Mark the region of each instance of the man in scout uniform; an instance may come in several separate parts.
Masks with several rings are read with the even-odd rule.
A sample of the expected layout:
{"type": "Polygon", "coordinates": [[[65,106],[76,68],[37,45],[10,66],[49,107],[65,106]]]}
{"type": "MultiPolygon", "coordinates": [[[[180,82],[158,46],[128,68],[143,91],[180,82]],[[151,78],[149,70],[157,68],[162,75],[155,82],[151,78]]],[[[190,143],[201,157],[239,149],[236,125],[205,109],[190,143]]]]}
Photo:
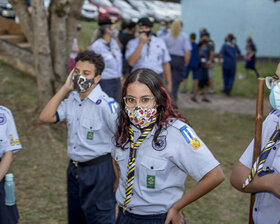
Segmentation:
{"type": "Polygon", "coordinates": [[[41,121],[50,123],[59,122],[66,120],[68,128],[68,153],[70,160],[67,172],[68,208],[68,220],[70,224],[81,224],[85,223],[104,224],[110,224],[114,223],[115,215],[115,198],[113,186],[116,178],[114,172],[110,153],[114,146],[112,140],[115,130],[115,126],[117,115],[117,105],[114,99],[107,96],[102,90],[99,83],[104,66],[104,62],[102,56],[97,54],[92,51],[86,51],[78,54],[75,60],[76,65],[68,77],[65,83],[45,107],[41,113],[40,118],[41,121]],[[68,93],[69,97],[64,99],[68,93]]]}
{"type": "Polygon", "coordinates": [[[3,106],[0,106],[0,224],[14,224],[18,223],[19,216],[16,205],[8,206],[5,203],[5,193],[4,189],[5,175],[8,171],[11,164],[13,160],[13,154],[18,151],[22,148],[18,135],[12,113],[9,109],[3,106]]]}
{"type": "Polygon", "coordinates": [[[167,48],[165,43],[162,39],[152,35],[152,31],[153,23],[149,18],[143,17],[138,22],[140,35],[136,38],[129,41],[127,45],[125,56],[127,60],[129,65],[133,67],[132,70],[133,71],[139,68],[148,68],[160,75],[163,75],[167,84],[167,90],[171,93],[172,85],[171,72],[170,63],[169,63],[171,59],[167,48]]]}

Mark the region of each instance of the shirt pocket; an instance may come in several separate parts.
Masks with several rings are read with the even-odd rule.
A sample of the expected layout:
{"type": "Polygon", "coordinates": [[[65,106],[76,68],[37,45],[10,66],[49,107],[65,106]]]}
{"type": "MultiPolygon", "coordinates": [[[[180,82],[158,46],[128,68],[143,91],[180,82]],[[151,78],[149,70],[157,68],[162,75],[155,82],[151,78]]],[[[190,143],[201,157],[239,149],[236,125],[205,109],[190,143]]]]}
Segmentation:
{"type": "Polygon", "coordinates": [[[82,119],[81,122],[80,137],[86,141],[86,143],[91,144],[96,144],[96,139],[102,139],[102,136],[100,136],[101,125],[101,121],[97,122],[96,120],[88,119],[82,119]]]}
{"type": "MultiPolygon", "coordinates": [[[[127,164],[128,163],[127,152],[121,149],[117,149],[115,154],[114,158],[117,163],[121,174],[120,177],[123,181],[126,181],[127,164]]],[[[128,148],[127,150],[129,150],[128,148]]]]}
{"type": "Polygon", "coordinates": [[[141,189],[148,190],[159,190],[163,187],[165,179],[166,179],[166,174],[168,165],[168,161],[164,159],[145,156],[144,156],[141,162],[139,172],[139,178],[140,176],[139,182],[141,189]]]}

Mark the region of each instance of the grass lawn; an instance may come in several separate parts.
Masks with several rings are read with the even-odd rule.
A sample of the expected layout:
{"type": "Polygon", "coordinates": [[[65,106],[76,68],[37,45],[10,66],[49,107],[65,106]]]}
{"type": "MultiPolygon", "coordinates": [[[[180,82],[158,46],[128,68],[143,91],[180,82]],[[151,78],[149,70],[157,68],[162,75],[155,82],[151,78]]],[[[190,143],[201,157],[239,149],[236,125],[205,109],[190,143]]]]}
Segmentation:
{"type": "MultiPolygon", "coordinates": [[[[5,64],[0,62],[0,105],[4,105],[11,109],[14,115],[21,141],[24,149],[17,154],[10,171],[15,174],[16,192],[17,202],[21,218],[20,223],[30,224],[41,223],[45,224],[67,223],[66,196],[66,169],[68,161],[66,150],[67,145],[66,143],[67,133],[65,124],[42,125],[38,121],[38,111],[36,111],[36,104],[37,100],[36,91],[36,80],[17,71],[5,64]]],[[[253,136],[254,130],[254,116],[247,115],[225,114],[218,114],[214,112],[206,110],[184,109],[182,111],[198,134],[212,151],[221,164],[227,179],[216,189],[201,199],[188,206],[184,210],[188,224],[213,223],[245,223],[248,217],[249,195],[242,194],[233,189],[229,183],[229,176],[233,167],[253,136]]],[[[196,183],[189,177],[185,187],[188,189],[196,183]]]]}
{"type": "MultiPolygon", "coordinates": [[[[48,224],[67,223],[66,188],[66,170],[68,159],[66,151],[67,147],[67,133],[65,124],[42,125],[37,121],[40,111],[36,111],[37,99],[37,87],[36,80],[13,69],[4,63],[0,62],[0,105],[4,105],[11,109],[15,119],[23,150],[16,154],[15,160],[10,171],[15,174],[17,204],[19,209],[21,224],[48,224]]],[[[188,206],[184,210],[188,224],[221,223],[246,223],[248,215],[249,195],[242,194],[233,189],[229,183],[230,172],[249,143],[253,136],[254,130],[254,115],[220,114],[207,110],[183,109],[182,113],[187,117],[193,127],[220,162],[227,178],[219,187],[201,199],[188,206]]],[[[233,95],[248,97],[255,97],[257,80],[253,74],[247,79],[236,79],[233,95]]],[[[81,48],[85,49],[91,41],[92,31],[97,28],[97,23],[82,22],[82,32],[78,40],[81,48]]],[[[259,62],[257,67],[263,76],[273,74],[277,63],[269,62],[259,62]]],[[[215,71],[215,91],[218,92],[222,88],[221,67],[217,65],[215,71]]],[[[237,73],[244,73],[243,63],[238,63],[237,73]]],[[[191,187],[196,183],[189,177],[185,188],[191,187]]]]}

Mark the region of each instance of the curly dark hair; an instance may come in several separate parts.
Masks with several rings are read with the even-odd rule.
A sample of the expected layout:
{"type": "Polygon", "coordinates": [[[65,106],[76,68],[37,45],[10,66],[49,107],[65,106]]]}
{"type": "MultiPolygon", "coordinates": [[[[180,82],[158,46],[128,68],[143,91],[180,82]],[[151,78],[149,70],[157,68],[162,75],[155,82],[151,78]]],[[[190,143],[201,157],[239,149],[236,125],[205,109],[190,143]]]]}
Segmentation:
{"type": "Polygon", "coordinates": [[[158,117],[156,122],[157,126],[157,129],[154,136],[153,140],[158,146],[158,137],[162,129],[166,129],[168,124],[168,119],[173,118],[178,119],[182,121],[187,122],[183,117],[179,111],[172,105],[171,99],[168,93],[164,87],[159,75],[153,71],[149,69],[137,69],[129,75],[124,84],[122,91],[120,106],[120,111],[118,116],[117,131],[115,135],[116,146],[120,147],[123,149],[128,142],[129,138],[128,130],[130,122],[129,118],[125,110],[125,104],[123,98],[127,93],[127,89],[128,85],[135,82],[139,82],[145,84],[151,91],[155,97],[158,108],[157,106],[158,117]]]}
{"type": "Polygon", "coordinates": [[[94,75],[101,75],[102,71],[103,72],[105,65],[103,58],[101,55],[95,53],[94,51],[86,50],[87,51],[80,52],[75,59],[75,63],[77,63],[79,61],[87,61],[95,66],[95,70],[96,74],[94,75]]]}

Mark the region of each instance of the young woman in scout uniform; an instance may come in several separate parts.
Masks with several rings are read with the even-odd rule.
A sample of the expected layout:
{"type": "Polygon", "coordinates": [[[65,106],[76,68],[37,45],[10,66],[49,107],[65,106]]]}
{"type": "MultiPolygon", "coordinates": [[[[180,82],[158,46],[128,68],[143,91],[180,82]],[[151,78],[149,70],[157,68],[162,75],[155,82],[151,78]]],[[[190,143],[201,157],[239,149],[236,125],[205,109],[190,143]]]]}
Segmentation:
{"type": "Polygon", "coordinates": [[[127,79],[122,90],[122,98],[118,121],[118,130],[115,136],[118,147],[113,155],[119,167],[120,173],[120,179],[119,186],[116,193],[116,198],[120,209],[116,224],[155,224],[184,223],[184,218],[182,213],[182,209],[189,204],[207,193],[221,183],[224,179],[224,175],[218,161],[214,157],[208,148],[185,121],[180,113],[172,107],[170,98],[158,75],[150,69],[138,69],[131,74],[127,79]],[[198,183],[189,191],[183,195],[185,179],[189,173],[198,183]]]}

